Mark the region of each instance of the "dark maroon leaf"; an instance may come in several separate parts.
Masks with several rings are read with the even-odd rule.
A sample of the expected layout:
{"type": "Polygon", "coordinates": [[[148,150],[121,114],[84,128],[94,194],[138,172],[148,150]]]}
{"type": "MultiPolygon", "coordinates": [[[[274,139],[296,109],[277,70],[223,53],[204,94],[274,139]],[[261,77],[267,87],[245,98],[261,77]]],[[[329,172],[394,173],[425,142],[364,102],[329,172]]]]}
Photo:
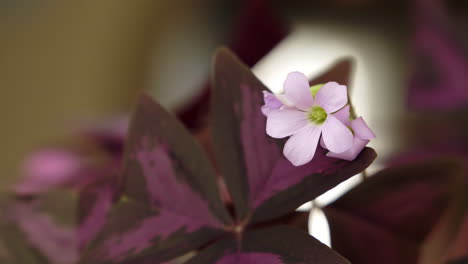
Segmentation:
{"type": "Polygon", "coordinates": [[[460,260],[468,261],[468,213],[467,213],[462,221],[463,221],[461,226],[457,233],[457,235],[451,246],[449,250],[449,254],[448,258],[452,260],[460,260]]]}
{"type": "Polygon", "coordinates": [[[241,9],[235,25],[234,31],[228,43],[228,47],[244,61],[248,65],[252,67],[289,33],[290,27],[286,21],[275,10],[271,1],[265,0],[243,0],[241,9]]]}
{"type": "Polygon", "coordinates": [[[445,213],[438,222],[429,235],[421,249],[420,262],[425,264],[452,263],[452,261],[462,259],[466,256],[468,256],[468,193],[466,193],[466,184],[459,184],[456,194],[458,194],[456,198],[447,209],[445,213]]]}
{"type": "Polygon", "coordinates": [[[431,231],[444,213],[446,209],[456,198],[456,185],[462,183],[463,171],[459,162],[447,160],[431,160],[424,162],[383,170],[367,180],[333,203],[323,209],[330,225],[332,247],[352,262],[361,264],[374,263],[377,259],[381,264],[390,263],[412,264],[418,263],[419,255],[419,250],[431,231]]]}
{"type": "Polygon", "coordinates": [[[228,238],[217,243],[213,246],[208,248],[192,259],[186,264],[241,264],[297,264],[301,263],[322,264],[344,264],[349,262],[329,248],[305,232],[288,227],[280,226],[262,229],[251,231],[247,231],[240,241],[234,238],[228,238]]]}
{"type": "MultiPolygon", "coordinates": [[[[242,59],[251,67],[252,67],[289,33],[289,27],[277,13],[273,10],[271,1],[265,0],[244,0],[241,4],[240,12],[236,19],[233,31],[226,42],[228,47],[242,59]]],[[[211,92],[209,80],[207,82],[199,95],[193,99],[191,103],[178,111],[178,116],[187,127],[192,130],[200,128],[207,124],[209,117],[211,92]]]]}
{"type": "Polygon", "coordinates": [[[468,256],[466,257],[465,257],[455,260],[449,262],[448,264],[468,264],[468,256]]]}
{"type": "Polygon", "coordinates": [[[268,137],[265,131],[266,119],[260,110],[263,103],[262,92],[267,89],[253,74],[248,68],[226,49],[222,49],[216,54],[214,70],[213,127],[214,148],[218,164],[230,191],[239,221],[252,217],[253,222],[263,221],[280,216],[311,200],[345,180],[365,169],[372,162],[376,155],[372,149],[365,149],[355,161],[351,162],[326,157],[323,149],[318,150],[313,161],[304,166],[298,167],[293,166],[282,154],[282,142],[268,137]]]}
{"type": "Polygon", "coordinates": [[[135,114],[131,123],[121,183],[123,191],[122,197],[114,207],[104,230],[86,253],[82,263],[119,263],[136,259],[142,256],[151,255],[154,261],[166,261],[206,243],[220,233],[224,225],[230,223],[230,218],[221,201],[217,186],[214,172],[208,160],[190,135],[178,121],[147,96],[142,96],[135,114]]]}
{"type": "MultiPolygon", "coordinates": [[[[456,228],[451,227],[456,230],[455,235],[449,246],[445,255],[445,259],[451,261],[455,261],[455,263],[465,263],[468,259],[468,208],[465,208],[465,215],[463,216],[459,225],[454,225],[456,228]]],[[[448,225],[447,228],[451,228],[448,225]]]]}
{"type": "Polygon", "coordinates": [[[309,220],[310,212],[306,211],[307,212],[299,211],[295,211],[278,218],[269,221],[260,223],[256,225],[254,225],[254,228],[261,228],[279,225],[283,225],[292,226],[297,229],[303,230],[304,232],[308,232],[309,230],[309,220]]]}

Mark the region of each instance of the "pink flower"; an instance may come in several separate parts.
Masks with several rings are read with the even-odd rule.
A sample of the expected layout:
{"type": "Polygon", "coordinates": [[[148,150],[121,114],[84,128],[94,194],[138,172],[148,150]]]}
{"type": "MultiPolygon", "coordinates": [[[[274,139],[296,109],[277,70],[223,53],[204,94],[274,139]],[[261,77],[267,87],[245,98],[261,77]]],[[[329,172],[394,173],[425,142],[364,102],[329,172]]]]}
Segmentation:
{"type": "Polygon", "coordinates": [[[293,165],[298,166],[306,164],[313,159],[320,137],[322,136],[325,147],[335,153],[341,153],[346,151],[352,147],[353,143],[353,135],[349,129],[332,114],[336,112],[345,106],[347,102],[347,87],[333,82],[329,82],[322,86],[314,96],[310,89],[307,77],[301,73],[297,72],[293,72],[288,75],[284,85],[284,97],[289,103],[278,109],[271,111],[267,116],[267,120],[266,131],[269,136],[276,138],[283,138],[291,136],[284,146],[283,152],[286,157],[293,165]]]}
{"type": "Polygon", "coordinates": [[[335,153],[332,151],[328,152],[326,156],[336,158],[353,161],[372,139],[376,137],[374,133],[367,125],[362,117],[360,117],[352,121],[349,119],[350,115],[350,109],[348,105],[346,107],[334,114],[334,116],[344,124],[352,131],[354,136],[353,140],[353,144],[351,148],[345,152],[339,153],[335,153]]]}

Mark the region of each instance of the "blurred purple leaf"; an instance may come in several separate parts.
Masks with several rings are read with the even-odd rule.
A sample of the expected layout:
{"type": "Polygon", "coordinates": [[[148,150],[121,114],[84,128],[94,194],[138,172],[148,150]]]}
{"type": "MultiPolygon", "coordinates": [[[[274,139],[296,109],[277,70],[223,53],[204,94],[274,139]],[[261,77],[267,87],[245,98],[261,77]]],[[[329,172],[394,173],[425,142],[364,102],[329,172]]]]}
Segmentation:
{"type": "Polygon", "coordinates": [[[72,152],[59,149],[48,149],[35,152],[28,157],[24,163],[23,168],[23,173],[25,177],[20,183],[15,186],[15,192],[20,195],[36,195],[50,190],[54,188],[84,184],[92,179],[86,173],[83,165],[86,163],[80,156],[72,152]]]}
{"type": "Polygon", "coordinates": [[[77,237],[74,229],[69,227],[62,226],[52,219],[49,215],[39,212],[35,202],[27,202],[16,201],[11,204],[7,213],[9,218],[18,228],[23,234],[29,246],[36,249],[50,264],[73,264],[77,262],[79,258],[78,243],[77,237]]]}
{"type": "Polygon", "coordinates": [[[464,260],[465,262],[468,261],[468,213],[466,213],[462,221],[461,227],[460,228],[457,233],[458,233],[449,251],[449,259],[453,260],[457,260],[461,261],[464,260]]]}
{"type": "Polygon", "coordinates": [[[35,250],[33,250],[30,243],[27,239],[25,234],[19,230],[18,226],[13,223],[8,217],[8,209],[2,206],[4,205],[0,206],[1,211],[0,216],[0,263],[5,264],[45,264],[49,262],[35,250]]]}
{"type": "Polygon", "coordinates": [[[418,263],[420,251],[419,250],[447,208],[455,198],[457,187],[463,179],[463,170],[459,162],[447,160],[431,160],[426,162],[386,169],[369,178],[365,181],[333,203],[323,209],[330,225],[332,247],[352,262],[361,264],[374,263],[378,258],[380,264],[391,263],[411,264],[418,263]]]}
{"type": "Polygon", "coordinates": [[[216,55],[214,68],[213,121],[213,135],[215,155],[234,202],[238,221],[253,216],[253,222],[268,220],[285,214],[293,210],[302,204],[315,198],[348,178],[357,174],[370,165],[376,155],[372,149],[366,148],[355,161],[351,162],[326,157],[323,149],[319,148],[313,161],[303,166],[295,167],[282,154],[282,142],[268,137],[265,131],[266,120],[260,109],[263,104],[262,91],[268,90],[253,74],[248,68],[226,49],[221,49],[216,55]]]}
{"type": "Polygon", "coordinates": [[[26,158],[23,164],[23,179],[13,188],[16,194],[22,196],[35,196],[48,191],[61,188],[70,189],[78,191],[93,183],[115,175],[121,164],[122,153],[128,126],[128,118],[120,118],[107,122],[103,125],[88,125],[80,130],[78,134],[78,138],[83,140],[93,146],[91,150],[84,148],[73,149],[71,148],[54,148],[44,149],[34,152],[26,158]]]}
{"type": "Polygon", "coordinates": [[[461,38],[465,32],[464,28],[459,34],[456,29],[459,25],[453,20],[446,7],[446,2],[437,0],[416,0],[414,6],[414,18],[416,27],[412,41],[412,50],[415,61],[414,71],[410,80],[408,98],[410,108],[417,110],[439,110],[437,109],[449,110],[462,107],[468,104],[468,58],[468,51],[464,46],[461,38]]]}
{"type": "Polygon", "coordinates": [[[300,263],[345,264],[350,262],[337,254],[305,232],[297,230],[293,228],[280,226],[261,229],[246,232],[238,242],[235,238],[227,238],[208,248],[200,252],[197,256],[190,260],[187,264],[203,264],[207,263],[226,264],[285,264],[300,263]]]}

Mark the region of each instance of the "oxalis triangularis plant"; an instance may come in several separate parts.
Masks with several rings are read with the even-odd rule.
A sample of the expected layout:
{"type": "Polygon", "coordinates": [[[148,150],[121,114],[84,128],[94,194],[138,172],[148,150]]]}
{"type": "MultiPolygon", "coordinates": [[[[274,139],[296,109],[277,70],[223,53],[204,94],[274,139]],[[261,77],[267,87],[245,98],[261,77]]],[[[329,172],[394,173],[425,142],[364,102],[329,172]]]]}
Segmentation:
{"type": "Polygon", "coordinates": [[[131,122],[128,134],[122,172],[117,180],[103,180],[89,186],[82,194],[81,216],[78,234],[81,253],[79,263],[167,263],[182,256],[190,256],[189,263],[349,263],[346,259],[316,240],[303,230],[284,225],[297,207],[315,198],[343,181],[367,168],[376,157],[376,153],[365,146],[373,135],[362,120],[349,121],[346,87],[331,83],[309,89],[307,79],[299,73],[290,74],[285,83],[285,93],[281,95],[263,94],[268,90],[229,50],[221,49],[215,55],[212,90],[211,127],[214,164],[210,160],[181,123],[147,95],[141,96],[131,122]],[[226,189],[218,189],[219,176],[223,179],[226,189]],[[295,124],[283,115],[296,114],[295,124]],[[279,138],[290,137],[286,143],[279,138]]]}
{"type": "Polygon", "coordinates": [[[90,243],[82,256],[81,263],[163,263],[195,250],[195,256],[187,263],[347,263],[347,261],[303,231],[284,226],[269,224],[273,220],[292,212],[300,205],[315,198],[344,180],[362,171],[372,162],[376,155],[372,149],[366,148],[353,162],[326,157],[326,150],[318,148],[312,161],[302,166],[294,166],[282,153],[283,142],[266,135],[266,118],[262,112],[263,94],[267,89],[235,56],[225,49],[220,49],[215,56],[213,79],[212,131],[216,170],[188,132],[177,120],[146,95],[141,96],[129,130],[122,174],[118,184],[119,196],[97,237],[90,243]],[[217,172],[224,178],[232,204],[232,211],[228,209],[222,201],[216,182],[217,172]]]}

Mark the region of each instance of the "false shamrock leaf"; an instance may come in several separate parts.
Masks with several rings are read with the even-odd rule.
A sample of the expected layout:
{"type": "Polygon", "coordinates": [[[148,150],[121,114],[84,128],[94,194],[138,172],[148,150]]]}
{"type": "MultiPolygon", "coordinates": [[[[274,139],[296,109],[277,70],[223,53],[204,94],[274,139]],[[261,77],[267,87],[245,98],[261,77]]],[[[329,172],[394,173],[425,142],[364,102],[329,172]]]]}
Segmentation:
{"type": "MultiPolygon", "coordinates": [[[[234,212],[230,215],[222,202],[216,181],[216,173],[208,159],[186,129],[173,117],[147,96],[142,96],[130,127],[122,177],[120,181],[122,193],[121,198],[114,206],[103,230],[88,248],[81,263],[157,263],[164,262],[211,243],[216,247],[221,243],[235,244],[230,250],[233,254],[242,248],[250,251],[247,259],[265,255],[268,261],[271,253],[283,263],[290,263],[298,259],[310,264],[312,260],[322,263],[343,263],[342,259],[329,251],[308,235],[291,231],[291,236],[299,241],[308,241],[310,253],[289,260],[284,247],[288,245],[283,242],[273,247],[265,236],[259,244],[259,248],[248,249],[255,241],[254,223],[262,224],[291,212],[301,204],[314,198],[367,167],[375,157],[375,151],[366,148],[355,161],[351,162],[327,158],[323,149],[319,150],[316,162],[298,168],[289,163],[281,153],[282,144],[264,134],[266,119],[261,112],[263,84],[256,79],[252,72],[228,51],[222,48],[216,55],[214,69],[212,117],[213,116],[213,142],[216,165],[224,178],[234,205],[234,212]]],[[[274,230],[259,233],[280,237],[289,232],[274,230]]],[[[233,255],[222,261],[231,261],[237,257],[233,255]]]]}
{"type": "Polygon", "coordinates": [[[224,224],[229,224],[230,220],[217,191],[214,172],[205,156],[189,134],[178,121],[148,97],[143,96],[131,124],[127,146],[122,179],[123,196],[115,206],[106,227],[96,243],[100,246],[88,254],[84,263],[118,263],[144,253],[149,249],[155,261],[168,260],[191,249],[202,245],[220,234],[224,224]]]}
{"type": "Polygon", "coordinates": [[[332,247],[352,262],[365,264],[374,262],[378,259],[380,263],[396,263],[409,264],[420,263],[420,248],[425,242],[428,236],[449,205],[454,202],[459,192],[456,191],[463,177],[463,171],[459,163],[446,160],[431,160],[431,161],[387,169],[382,171],[365,181],[333,203],[323,209],[330,225],[332,247]]]}

